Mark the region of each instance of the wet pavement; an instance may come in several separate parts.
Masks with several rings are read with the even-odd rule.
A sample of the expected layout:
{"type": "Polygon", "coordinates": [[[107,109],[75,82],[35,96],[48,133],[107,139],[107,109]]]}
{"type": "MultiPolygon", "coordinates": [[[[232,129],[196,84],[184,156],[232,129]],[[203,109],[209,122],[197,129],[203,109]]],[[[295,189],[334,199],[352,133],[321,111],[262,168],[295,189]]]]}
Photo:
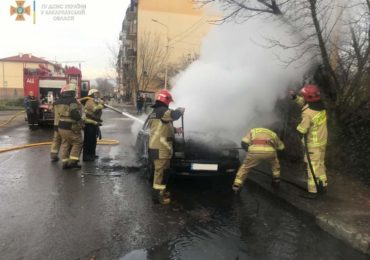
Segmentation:
{"type": "MultiPolygon", "coordinates": [[[[111,111],[105,111],[104,115],[103,138],[120,140],[120,144],[115,146],[99,146],[97,151],[101,158],[94,163],[85,163],[81,170],[62,171],[59,163],[50,163],[49,158],[49,147],[45,146],[0,154],[0,247],[1,259],[263,259],[367,259],[367,256],[358,252],[321,230],[315,223],[315,219],[305,214],[250,182],[239,198],[235,198],[229,189],[230,179],[220,178],[187,179],[182,178],[172,179],[170,185],[174,201],[170,206],[154,205],[151,200],[151,186],[145,178],[144,171],[136,160],[133,148],[135,136],[131,131],[131,121],[111,111]]],[[[39,129],[31,132],[25,124],[0,130],[0,148],[11,145],[51,140],[52,129],[39,129]]]]}

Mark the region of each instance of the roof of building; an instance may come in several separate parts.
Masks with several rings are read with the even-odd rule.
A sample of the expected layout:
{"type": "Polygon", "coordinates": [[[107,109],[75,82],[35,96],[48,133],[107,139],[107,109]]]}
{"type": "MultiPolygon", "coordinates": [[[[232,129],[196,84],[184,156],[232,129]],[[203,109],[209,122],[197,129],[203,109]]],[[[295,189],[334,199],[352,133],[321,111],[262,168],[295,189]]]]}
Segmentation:
{"type": "Polygon", "coordinates": [[[68,67],[65,69],[65,73],[68,75],[79,75],[81,74],[81,70],[77,68],[72,66],[73,67],[68,67]]]}
{"type": "Polygon", "coordinates": [[[0,59],[0,61],[16,62],[31,63],[49,63],[48,61],[41,58],[36,57],[31,54],[18,54],[20,55],[4,58],[0,59]]]}

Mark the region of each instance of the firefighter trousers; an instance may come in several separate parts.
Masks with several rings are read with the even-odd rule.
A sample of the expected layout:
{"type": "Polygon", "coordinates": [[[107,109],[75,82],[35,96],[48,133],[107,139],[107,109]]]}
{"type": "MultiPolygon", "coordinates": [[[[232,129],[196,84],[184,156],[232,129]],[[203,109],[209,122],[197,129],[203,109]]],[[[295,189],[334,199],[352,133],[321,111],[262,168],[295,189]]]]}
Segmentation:
{"type": "Polygon", "coordinates": [[[64,129],[59,128],[59,132],[62,138],[61,151],[62,163],[65,164],[69,164],[74,163],[79,161],[81,151],[83,142],[82,137],[82,135],[81,131],[75,131],[64,129]]]}
{"type": "Polygon", "coordinates": [[[86,160],[90,160],[95,159],[96,152],[97,136],[97,126],[92,124],[86,124],[84,130],[84,135],[83,154],[83,159],[86,160]]]}
{"type": "MultiPolygon", "coordinates": [[[[310,157],[311,162],[314,173],[317,179],[317,182],[321,182],[324,187],[328,186],[327,185],[327,180],[325,163],[325,159],[326,147],[324,146],[322,147],[308,148],[308,150],[310,157]]],[[[307,182],[307,186],[308,192],[313,193],[317,193],[317,189],[315,183],[314,177],[313,177],[311,169],[308,163],[308,159],[306,153],[304,159],[307,165],[307,171],[308,175],[307,182]]]]}
{"type": "Polygon", "coordinates": [[[55,130],[54,133],[51,148],[51,159],[56,159],[58,158],[58,154],[61,146],[62,140],[62,138],[58,130],[55,130]]]}
{"type": "Polygon", "coordinates": [[[165,175],[165,171],[170,167],[170,159],[156,159],[158,160],[154,160],[154,172],[153,189],[162,191],[166,189],[167,180],[167,176],[163,176],[165,175]]]}
{"type": "Polygon", "coordinates": [[[257,166],[260,162],[264,161],[268,162],[271,166],[272,170],[272,177],[275,178],[279,178],[280,176],[280,165],[276,152],[265,152],[261,153],[253,152],[248,152],[246,157],[239,169],[237,173],[236,177],[234,181],[234,185],[238,186],[242,186],[249,172],[253,167],[257,166]]]}

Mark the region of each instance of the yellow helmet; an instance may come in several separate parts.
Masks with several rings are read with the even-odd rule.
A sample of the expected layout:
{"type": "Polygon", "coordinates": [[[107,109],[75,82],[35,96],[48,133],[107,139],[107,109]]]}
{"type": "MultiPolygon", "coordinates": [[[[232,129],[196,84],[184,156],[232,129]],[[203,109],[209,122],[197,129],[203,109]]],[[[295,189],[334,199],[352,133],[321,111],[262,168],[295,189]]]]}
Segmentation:
{"type": "Polygon", "coordinates": [[[90,89],[88,93],[88,96],[90,96],[94,94],[95,93],[99,93],[99,90],[95,89],[90,89]]]}

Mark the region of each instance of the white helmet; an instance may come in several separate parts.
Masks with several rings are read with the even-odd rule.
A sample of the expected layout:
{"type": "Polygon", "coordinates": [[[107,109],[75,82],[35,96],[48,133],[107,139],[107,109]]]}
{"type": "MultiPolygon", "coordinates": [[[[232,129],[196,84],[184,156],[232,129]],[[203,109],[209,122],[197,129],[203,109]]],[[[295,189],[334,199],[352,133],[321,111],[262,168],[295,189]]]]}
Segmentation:
{"type": "Polygon", "coordinates": [[[88,93],[88,96],[90,96],[94,94],[94,93],[98,93],[100,92],[96,89],[90,89],[88,93]]]}

